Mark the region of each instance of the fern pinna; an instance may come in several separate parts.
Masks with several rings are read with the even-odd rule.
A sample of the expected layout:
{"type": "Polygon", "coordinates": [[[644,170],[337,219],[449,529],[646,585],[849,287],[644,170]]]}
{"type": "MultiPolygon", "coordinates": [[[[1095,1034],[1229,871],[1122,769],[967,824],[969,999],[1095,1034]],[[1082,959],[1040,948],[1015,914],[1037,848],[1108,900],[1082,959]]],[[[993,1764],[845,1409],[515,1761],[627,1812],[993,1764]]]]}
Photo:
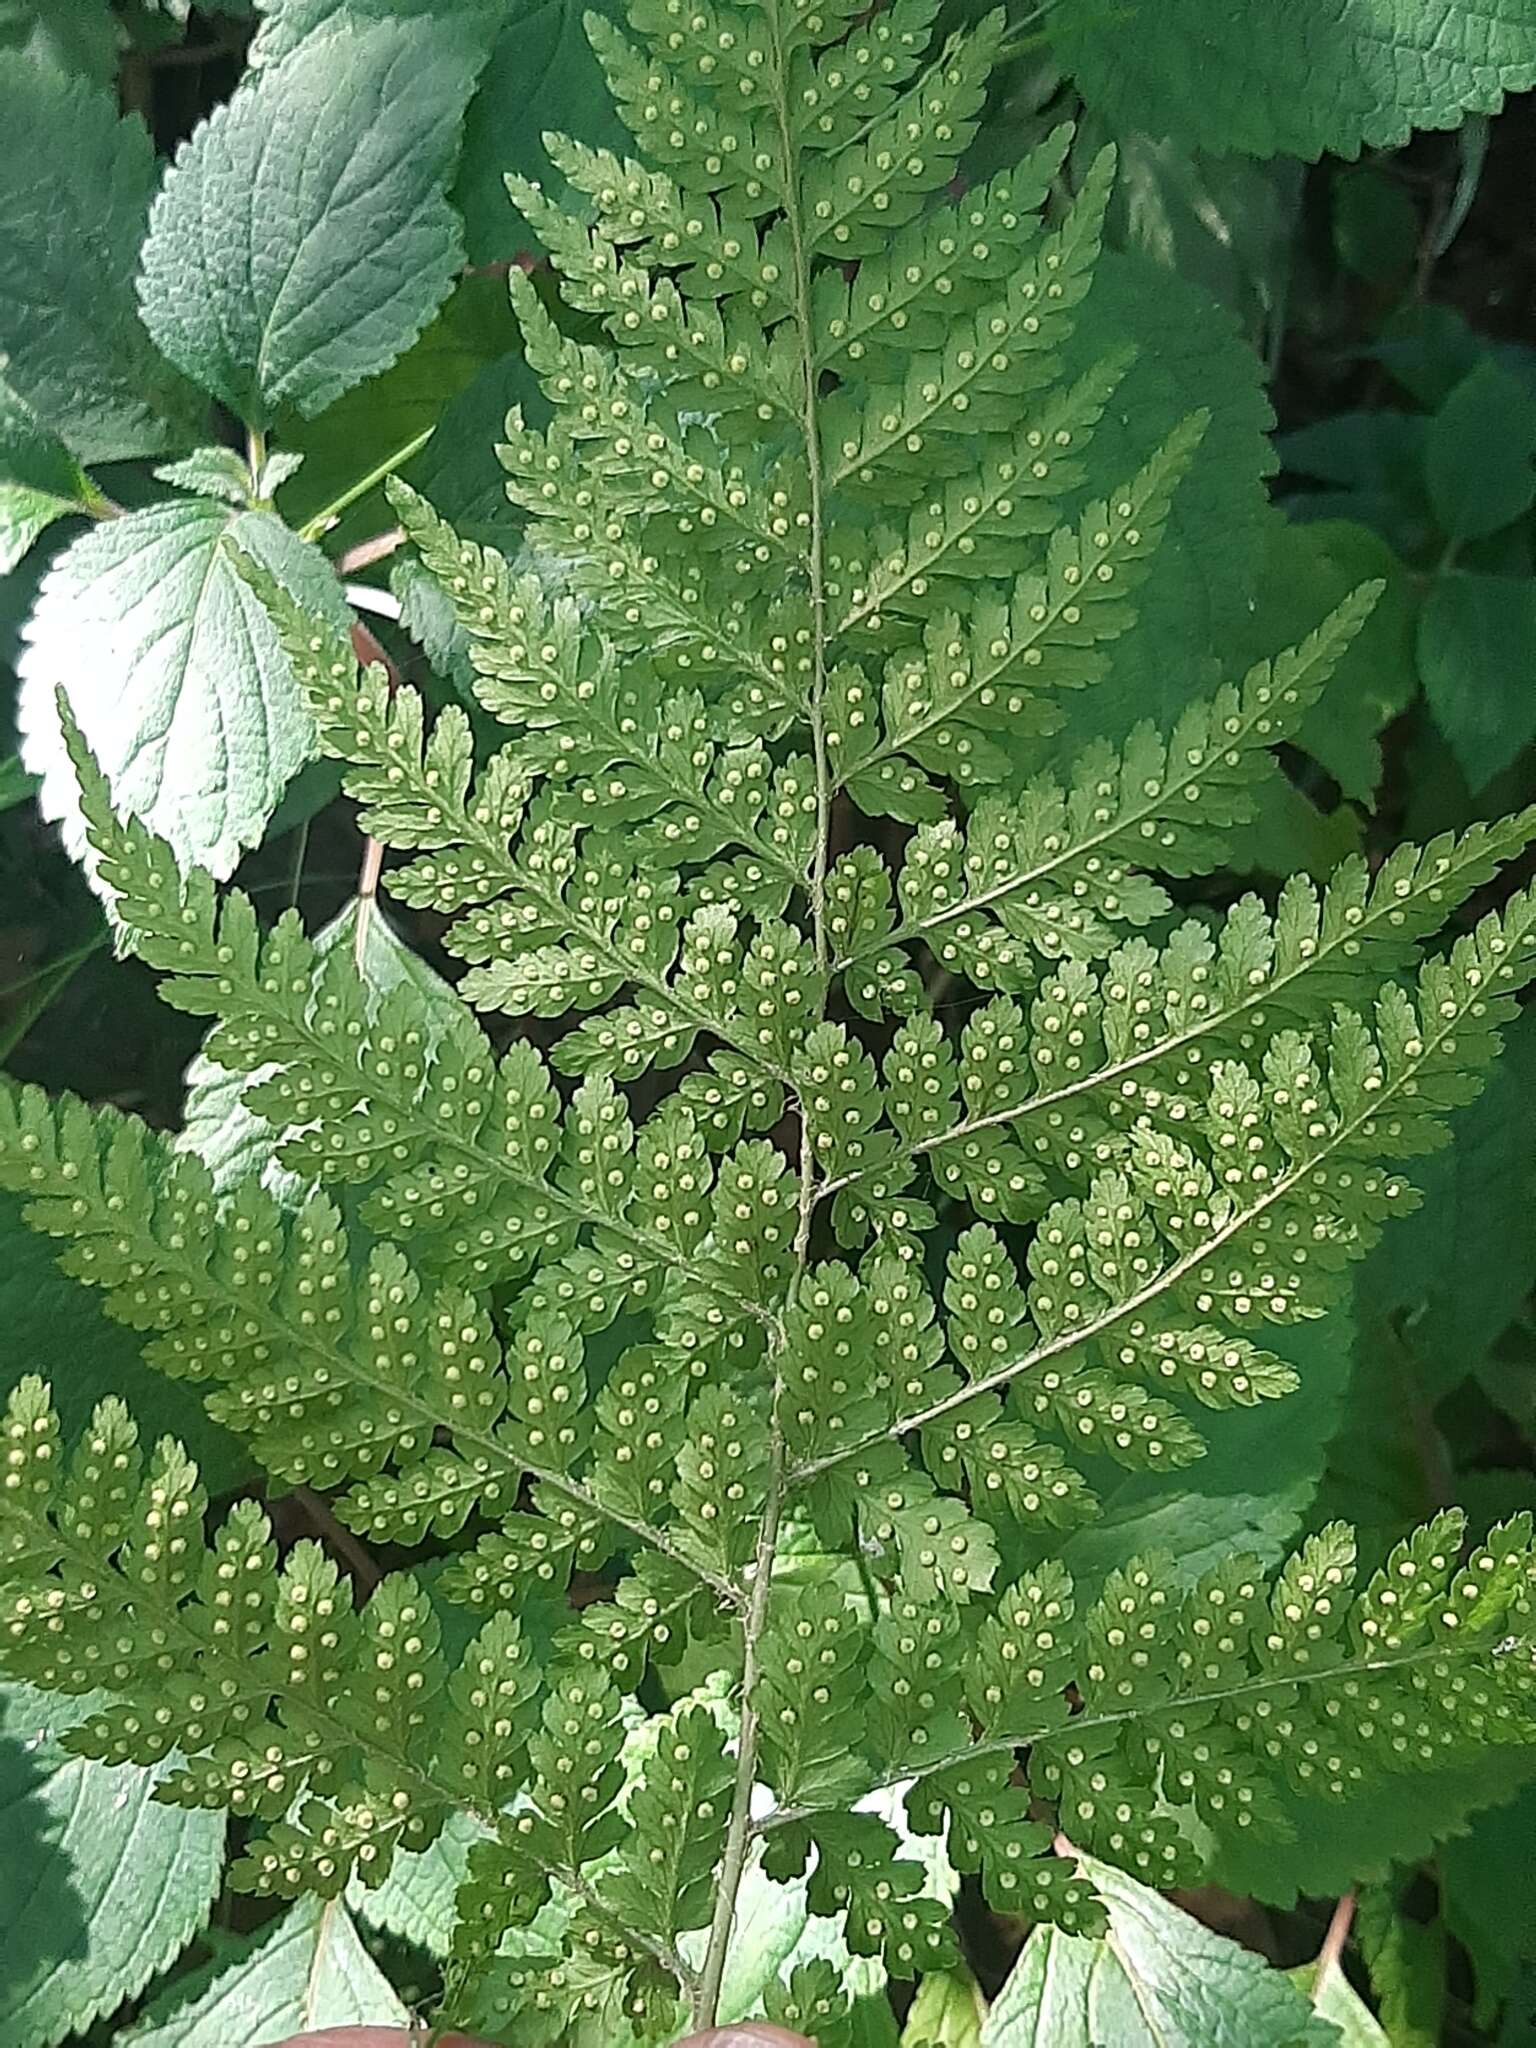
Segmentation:
{"type": "MultiPolygon", "coordinates": [[[[244,1882],[270,1894],[374,1884],[456,1818],[474,1824],[444,2017],[526,2041],[590,2020],[659,2037],[717,2016],[743,1876],[810,1874],[810,1906],[901,1978],[944,1962],[953,1936],[913,1845],[935,1835],[996,1907],[1091,1930],[1100,1908],[1052,1833],[1159,1884],[1190,1882],[1223,1830],[1283,1830],[1285,1786],[1336,1792],[1533,1732],[1531,1530],[1511,1524],[1472,1550],[1447,1512],[1360,1582],[1348,1531],[1321,1529],[1274,1576],[1240,1555],[1196,1578],[1153,1556],[1078,1590],[1056,1554],[1110,1466],[1170,1472],[1201,1455],[1200,1412],[1284,1397],[1296,1376],[1260,1339],[1325,1311],[1411,1188],[1402,1168],[1478,1088],[1536,954],[1536,892],[1517,893],[1419,963],[1418,947],[1536,833],[1530,814],[1210,914],[1180,914],[1161,883],[1220,867],[1275,761],[1370,607],[1371,591],[1177,720],[1056,759],[1061,694],[1091,687],[1135,612],[1202,421],[1191,418],[1137,475],[1104,474],[1093,443],[1124,358],[1064,382],[1059,357],[1089,288],[1114,167],[1106,154],[1047,218],[1067,136],[979,188],[948,198],[1003,32],[996,16],[930,50],[931,0],[864,10],[815,0],[632,0],[634,40],[591,26],[639,160],[552,141],[582,214],[513,179],[512,196],[551,250],[567,314],[514,270],[511,290],[549,419],[509,418],[502,456],[527,543],[516,562],[462,540],[404,487],[397,512],[454,613],[482,708],[510,737],[477,765],[470,722],[370,668],[250,567],[368,831],[394,850],[393,895],[444,917],[464,1002],[430,1009],[413,983],[380,995],[288,914],[271,929],[114,808],[84,745],[73,745],[97,860],[125,936],[272,1126],[301,1194],[288,1206],[253,1179],[219,1192],[197,1158],[127,1117],[21,1091],[4,1101],[0,1173],[65,1259],[285,1484],[321,1486],[368,1540],[449,1553],[360,1597],[314,1545],[278,1557],[264,1510],[243,1499],[210,1534],[196,1470],[172,1441],[146,1454],[114,1401],[66,1454],[45,1388],[23,1383],[7,1418],[1,1654],[12,1673],[92,1700],[73,1743],[101,1759],[184,1759],[162,1795],[245,1817],[244,1882]],[[473,1609],[477,1634],[445,1655],[441,1602],[473,1609]],[[574,1569],[602,1596],[566,1603],[574,1569]]],[[[836,1976],[812,1963],[769,1994],[773,2017],[837,2038],[836,1976]]]]}

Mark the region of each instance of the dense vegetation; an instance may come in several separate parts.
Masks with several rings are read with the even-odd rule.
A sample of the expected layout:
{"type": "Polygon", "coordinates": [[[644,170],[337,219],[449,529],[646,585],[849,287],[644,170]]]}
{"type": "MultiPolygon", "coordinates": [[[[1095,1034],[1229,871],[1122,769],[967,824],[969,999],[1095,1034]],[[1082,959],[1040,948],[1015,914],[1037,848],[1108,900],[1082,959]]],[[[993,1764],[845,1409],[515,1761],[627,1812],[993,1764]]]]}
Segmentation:
{"type": "Polygon", "coordinates": [[[0,558],[16,749],[0,769],[11,944],[0,1154],[8,1334],[0,1527],[0,2035],[18,2048],[204,2048],[419,2012],[497,2042],[654,2042],[755,2013],[837,2048],[1523,2042],[1536,2024],[1531,1029],[1520,1002],[1536,967],[1536,379],[1523,218],[1536,28],[1524,5],[1390,0],[1367,35],[1332,6],[1115,8],[638,0],[584,17],[560,0],[261,0],[256,8],[0,6],[0,558]]]}

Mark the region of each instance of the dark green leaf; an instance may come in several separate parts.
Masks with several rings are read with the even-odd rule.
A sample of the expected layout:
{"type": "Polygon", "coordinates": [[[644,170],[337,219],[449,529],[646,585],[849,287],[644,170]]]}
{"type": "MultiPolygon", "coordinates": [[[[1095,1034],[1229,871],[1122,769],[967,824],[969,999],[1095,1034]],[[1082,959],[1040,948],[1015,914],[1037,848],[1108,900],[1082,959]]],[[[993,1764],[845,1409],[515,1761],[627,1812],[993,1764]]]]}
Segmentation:
{"type": "Polygon", "coordinates": [[[1530,1909],[1536,1894],[1536,1790],[1528,1786],[1516,1800],[1478,1815],[1469,1831],[1445,1845],[1438,1863],[1441,1914],[1448,1929],[1467,1951],[1475,1968],[1479,2025],[1489,2026],[1497,2007],[1513,1991],[1523,1964],[1536,1960],[1536,1918],[1530,1909]]]}
{"type": "Polygon", "coordinates": [[[108,94],[15,55],[0,56],[0,115],[7,143],[0,159],[0,353],[9,358],[5,376],[46,425],[85,463],[159,453],[191,438],[201,402],[156,354],[140,321],[133,294],[133,277],[155,174],[152,144],[137,117],[120,120],[108,94]]]}
{"type": "Polygon", "coordinates": [[[1418,657],[1425,693],[1438,726],[1474,792],[1512,764],[1536,733],[1536,579],[1452,571],[1438,577],[1426,598],[1419,623],[1418,657]]]}
{"type": "Polygon", "coordinates": [[[1240,157],[1211,155],[1137,132],[1116,137],[1119,173],[1107,223],[1118,245],[1137,250],[1205,290],[1239,320],[1248,336],[1259,339],[1283,303],[1302,188],[1300,166],[1280,161],[1263,165],[1240,157]]]}
{"type": "Polygon", "coordinates": [[[28,774],[17,755],[0,756],[0,813],[14,808],[29,799],[37,787],[36,779],[28,774]]]}
{"type": "Polygon", "coordinates": [[[506,478],[494,451],[510,407],[523,404],[529,421],[538,425],[547,415],[547,408],[524,357],[516,351],[489,365],[448,407],[430,441],[404,475],[464,537],[516,554],[523,515],[509,504],[505,489],[506,478]]]}
{"type": "Polygon", "coordinates": [[[122,32],[107,0],[0,0],[0,48],[22,52],[34,64],[51,67],[63,74],[80,76],[107,87],[115,81],[122,32]]]}
{"type": "Polygon", "coordinates": [[[1440,1921],[1422,1922],[1399,1910],[1394,1887],[1389,1887],[1363,1895],[1356,1916],[1356,1940],[1370,1972],[1372,1989],[1392,2048],[1440,2048],[1446,2001],[1446,1937],[1440,1921]]]}
{"type": "Polygon", "coordinates": [[[1364,582],[1379,580],[1386,585],[1370,616],[1340,662],[1318,704],[1307,715],[1296,740],[1334,778],[1345,796],[1369,804],[1382,774],[1379,734],[1416,694],[1418,682],[1414,656],[1415,593],[1408,573],[1384,539],[1367,527],[1340,518],[1274,527],[1255,604],[1231,646],[1237,667],[1300,639],[1318,619],[1364,582]]]}
{"type": "Polygon", "coordinates": [[[9,575],[39,536],[54,521],[100,502],[83,472],[58,437],[42,426],[25,402],[0,377],[0,575],[9,575]]]}
{"type": "MultiPolygon", "coordinates": [[[[462,280],[436,319],[408,352],[384,374],[347,394],[313,421],[296,424],[286,438],[289,445],[306,456],[304,468],[280,493],[283,514],[297,526],[312,518],[428,428],[437,428],[455,401],[486,368],[520,346],[503,278],[472,277],[462,280]]],[[[350,510],[331,543],[333,548],[394,523],[379,486],[350,510]]],[[[500,418],[483,420],[483,443],[472,451],[475,462],[497,469],[493,444],[502,431],[505,409],[500,418]]]]}
{"type": "Polygon", "coordinates": [[[1089,103],[1121,126],[1171,134],[1213,150],[1315,158],[1325,150],[1352,157],[1364,146],[1396,147],[1416,128],[1454,128],[1467,112],[1497,112],[1504,96],[1536,84],[1536,23],[1525,0],[1490,0],[1447,7],[1442,0],[1372,0],[1368,6],[1341,6],[1334,0],[1232,0],[1214,7],[1206,0],[1124,0],[1124,5],[1060,6],[1049,14],[1056,47],[1089,103]]]}
{"type": "Polygon", "coordinates": [[[1064,379],[1081,374],[1115,346],[1133,345],[1137,353],[1093,436],[1095,475],[1133,476],[1180,422],[1204,407],[1211,421],[1177,490],[1154,572],[1138,595],[1137,629],[1113,645],[1108,675],[1090,691],[1072,693],[1062,701],[1073,739],[1121,734],[1142,717],[1165,722],[1209,686],[1213,664],[1244,616],[1259,570],[1271,519],[1263,480],[1274,463],[1267,433],[1272,422],[1255,357],[1239,336],[1231,317],[1198,289],[1141,256],[1107,252],[1100,258],[1092,288],[1065,354],[1064,379]]]}
{"type": "Polygon", "coordinates": [[[1344,266],[1371,283],[1388,283],[1405,275],[1414,264],[1420,231],[1419,213],[1403,184],[1389,170],[1370,166],[1343,173],[1336,181],[1333,193],[1333,235],[1335,250],[1344,266]]]}
{"type": "Polygon", "coordinates": [[[1425,453],[1429,491],[1440,528],[1449,539],[1464,540],[1490,534],[1520,518],[1536,500],[1536,394],[1491,358],[1485,358],[1452,392],[1428,426],[1425,453]]]}
{"type": "Polygon", "coordinates": [[[1277,438],[1277,450],[1285,471],[1369,494],[1397,496],[1411,502],[1425,503],[1422,467],[1426,422],[1417,415],[1386,409],[1340,413],[1277,438]]]}
{"type": "Polygon", "coordinates": [[[1428,1373],[1431,1399],[1452,1388],[1478,1365],[1489,1347],[1519,1312],[1536,1270],[1536,1153],[1531,1145],[1527,1111],[1536,1094],[1536,1016],[1526,1016],[1508,1034],[1505,1054],[1482,1095],[1456,1115],[1454,1143],[1420,1164],[1414,1176],[1426,1199],[1417,1213],[1399,1220],[1359,1271],[1356,1293],[1363,1317],[1381,1320],[1400,1315],[1406,1339],[1428,1373]]]}
{"type": "Polygon", "coordinates": [[[1209,1879],[1224,1888],[1281,1908],[1292,1908],[1299,1897],[1335,1897],[1357,1885],[1385,1880],[1395,1864],[1410,1865],[1429,1857],[1440,1843],[1464,1830],[1470,1816],[1512,1798],[1536,1773],[1536,1756],[1529,1748],[1504,1748],[1489,1751],[1471,1765],[1378,1780],[1369,1791],[1349,1800],[1306,1798],[1287,1790],[1280,1807],[1292,1834],[1283,1840],[1271,1829],[1221,1836],[1209,1879]]]}
{"type": "MultiPolygon", "coordinates": [[[[536,238],[508,197],[503,177],[513,171],[538,179],[557,198],[567,189],[548,161],[541,138],[546,131],[570,133],[590,146],[630,151],[634,146],[618,119],[582,24],[589,9],[579,0],[514,0],[514,11],[495,46],[466,120],[463,160],[454,198],[464,216],[470,260],[479,265],[508,259],[537,246],[536,238]]],[[[594,10],[622,22],[622,10],[609,0],[594,10]]]]}
{"type": "Polygon", "coordinates": [[[1176,1557],[1180,1583],[1191,1583],[1233,1552],[1254,1553],[1270,1564],[1280,1556],[1301,1525],[1323,1471],[1328,1445],[1338,1425],[1349,1369],[1349,1319],[1341,1311],[1323,1324],[1287,1332],[1272,1346],[1300,1373],[1300,1387],[1286,1399],[1201,1417],[1208,1453],[1174,1484],[1165,1472],[1126,1475],[1104,1491],[1102,1513],[1059,1548],[1078,1585],[1096,1588],[1107,1574],[1139,1554],[1166,1553],[1176,1557]]]}

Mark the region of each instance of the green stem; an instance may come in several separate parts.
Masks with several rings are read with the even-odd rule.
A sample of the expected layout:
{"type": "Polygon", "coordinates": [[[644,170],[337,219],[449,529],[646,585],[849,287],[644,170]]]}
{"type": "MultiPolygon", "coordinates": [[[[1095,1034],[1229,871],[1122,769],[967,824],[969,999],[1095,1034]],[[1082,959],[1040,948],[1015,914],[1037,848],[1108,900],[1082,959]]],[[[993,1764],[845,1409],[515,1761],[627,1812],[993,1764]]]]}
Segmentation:
{"type": "MultiPolygon", "coordinates": [[[[770,8],[777,72],[776,108],[784,171],[784,217],[792,258],[803,395],[801,426],[810,497],[811,523],[806,562],[814,637],[814,669],[808,711],[816,784],[816,835],[807,882],[814,947],[824,986],[832,958],[825,909],[834,783],[826,732],[825,701],[829,666],[824,514],[817,370],[813,333],[810,265],[796,199],[795,152],[789,116],[789,69],[776,9],[770,8]]],[[[715,2027],[737,1904],[752,1844],[751,1806],[762,1732],[756,1702],[762,1641],[767,1625],[778,1538],[788,1492],[788,1459],[779,1419],[782,1380],[776,1364],[770,1405],[768,1481],[754,1562],[751,1595],[742,1630],[741,1714],[733,1798],[705,1958],[693,1999],[693,2026],[700,2031],[715,2027]]],[[[809,1118],[800,1106],[799,1209],[795,1250],[800,1269],[807,1266],[818,1194],[809,1118]]]]}
{"type": "Polygon", "coordinates": [[[348,509],[411,460],[424,447],[434,431],[432,426],[415,435],[308,520],[299,530],[302,540],[316,541],[333,528],[348,509]]]}

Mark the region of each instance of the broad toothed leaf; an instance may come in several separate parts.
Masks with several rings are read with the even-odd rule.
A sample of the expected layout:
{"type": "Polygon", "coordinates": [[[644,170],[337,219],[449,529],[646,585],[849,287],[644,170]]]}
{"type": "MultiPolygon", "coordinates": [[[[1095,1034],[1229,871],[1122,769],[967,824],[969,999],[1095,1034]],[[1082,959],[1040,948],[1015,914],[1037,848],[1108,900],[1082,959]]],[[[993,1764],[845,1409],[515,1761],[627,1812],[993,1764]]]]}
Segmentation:
{"type": "Polygon", "coordinates": [[[462,254],[457,223],[444,197],[473,75],[472,62],[451,39],[420,38],[403,25],[380,24],[309,38],[278,68],[258,73],[200,128],[178,154],[151,215],[138,286],[145,324],[169,360],[249,423],[261,427],[286,407],[312,416],[357,382],[388,367],[413,342],[447,296],[462,254]]]}

